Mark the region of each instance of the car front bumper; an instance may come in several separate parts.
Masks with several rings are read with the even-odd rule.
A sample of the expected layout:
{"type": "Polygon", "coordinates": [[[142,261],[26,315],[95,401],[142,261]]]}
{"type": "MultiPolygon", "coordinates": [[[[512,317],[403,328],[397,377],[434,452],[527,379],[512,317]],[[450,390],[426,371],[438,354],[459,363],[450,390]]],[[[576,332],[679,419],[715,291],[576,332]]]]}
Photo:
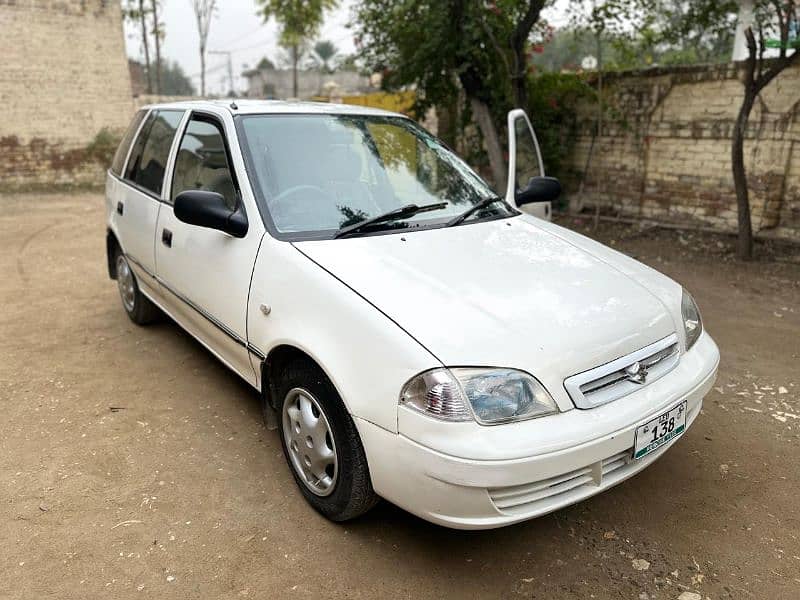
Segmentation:
{"type": "Polygon", "coordinates": [[[420,415],[400,414],[398,435],[361,419],[355,418],[367,456],[374,490],[382,497],[428,521],[458,529],[484,529],[505,526],[551,512],[594,495],[625,480],[650,465],[672,446],[678,438],[639,460],[631,459],[636,428],[683,401],[687,402],[687,430],[700,413],[703,398],[714,384],[720,353],[710,337],[705,332],[672,372],[640,391],[605,406],[587,410],[574,409],[561,414],[510,425],[487,427],[471,424],[441,423],[420,415]]]}

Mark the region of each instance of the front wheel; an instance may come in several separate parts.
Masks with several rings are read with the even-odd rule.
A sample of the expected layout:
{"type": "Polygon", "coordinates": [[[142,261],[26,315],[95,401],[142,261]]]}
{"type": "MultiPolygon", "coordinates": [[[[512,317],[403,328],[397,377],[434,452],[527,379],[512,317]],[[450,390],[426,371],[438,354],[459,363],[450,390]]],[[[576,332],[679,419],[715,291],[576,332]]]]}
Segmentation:
{"type": "Polygon", "coordinates": [[[363,514],[375,505],[378,499],[372,487],[366,457],[354,423],[329,380],[317,367],[298,361],[287,367],[276,390],[280,399],[281,439],[284,454],[302,494],[312,507],[332,521],[345,521],[363,514]]]}

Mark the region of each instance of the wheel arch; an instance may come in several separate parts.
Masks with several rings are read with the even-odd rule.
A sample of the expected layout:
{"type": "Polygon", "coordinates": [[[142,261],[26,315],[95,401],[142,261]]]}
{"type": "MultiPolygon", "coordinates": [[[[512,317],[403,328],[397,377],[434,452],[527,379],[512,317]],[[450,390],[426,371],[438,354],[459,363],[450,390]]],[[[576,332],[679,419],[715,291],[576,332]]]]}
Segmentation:
{"type": "Polygon", "coordinates": [[[122,247],[115,233],[109,228],[107,231],[106,240],[107,262],[108,274],[111,279],[116,279],[117,275],[116,270],[116,265],[114,259],[117,250],[122,250],[122,247]]]}
{"type": "Polygon", "coordinates": [[[275,395],[276,384],[283,370],[292,362],[298,360],[306,362],[321,372],[328,380],[334,388],[348,411],[350,411],[344,398],[334,380],[318,360],[306,351],[295,345],[288,343],[281,343],[271,349],[261,364],[261,387],[265,402],[272,408],[277,410],[279,399],[275,395]]]}

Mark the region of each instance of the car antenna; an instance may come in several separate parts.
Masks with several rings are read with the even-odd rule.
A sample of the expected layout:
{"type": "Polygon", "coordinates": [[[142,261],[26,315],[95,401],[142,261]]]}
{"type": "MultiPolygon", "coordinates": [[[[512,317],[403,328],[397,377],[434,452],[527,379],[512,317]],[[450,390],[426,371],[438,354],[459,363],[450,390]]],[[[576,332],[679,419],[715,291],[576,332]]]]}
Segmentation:
{"type": "Polygon", "coordinates": [[[232,101],[230,105],[230,108],[233,110],[237,110],[238,108],[238,106],[235,101],[232,101]]]}

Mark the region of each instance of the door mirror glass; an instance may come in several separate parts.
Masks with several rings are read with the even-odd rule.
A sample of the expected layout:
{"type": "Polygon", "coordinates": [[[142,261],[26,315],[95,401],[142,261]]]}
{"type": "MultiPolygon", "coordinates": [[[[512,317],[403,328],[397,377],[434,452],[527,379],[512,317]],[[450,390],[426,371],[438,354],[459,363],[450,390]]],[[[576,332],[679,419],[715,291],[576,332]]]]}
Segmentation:
{"type": "Polygon", "coordinates": [[[515,195],[515,201],[518,206],[538,202],[553,202],[561,195],[562,187],[558,179],[551,177],[537,176],[530,179],[525,189],[517,191],[515,195]]]}
{"type": "Polygon", "coordinates": [[[219,230],[236,237],[243,237],[247,233],[248,223],[245,214],[240,210],[232,210],[228,205],[224,196],[217,192],[198,190],[188,190],[178,194],[174,201],[174,213],[177,219],[188,224],[219,230]]]}

